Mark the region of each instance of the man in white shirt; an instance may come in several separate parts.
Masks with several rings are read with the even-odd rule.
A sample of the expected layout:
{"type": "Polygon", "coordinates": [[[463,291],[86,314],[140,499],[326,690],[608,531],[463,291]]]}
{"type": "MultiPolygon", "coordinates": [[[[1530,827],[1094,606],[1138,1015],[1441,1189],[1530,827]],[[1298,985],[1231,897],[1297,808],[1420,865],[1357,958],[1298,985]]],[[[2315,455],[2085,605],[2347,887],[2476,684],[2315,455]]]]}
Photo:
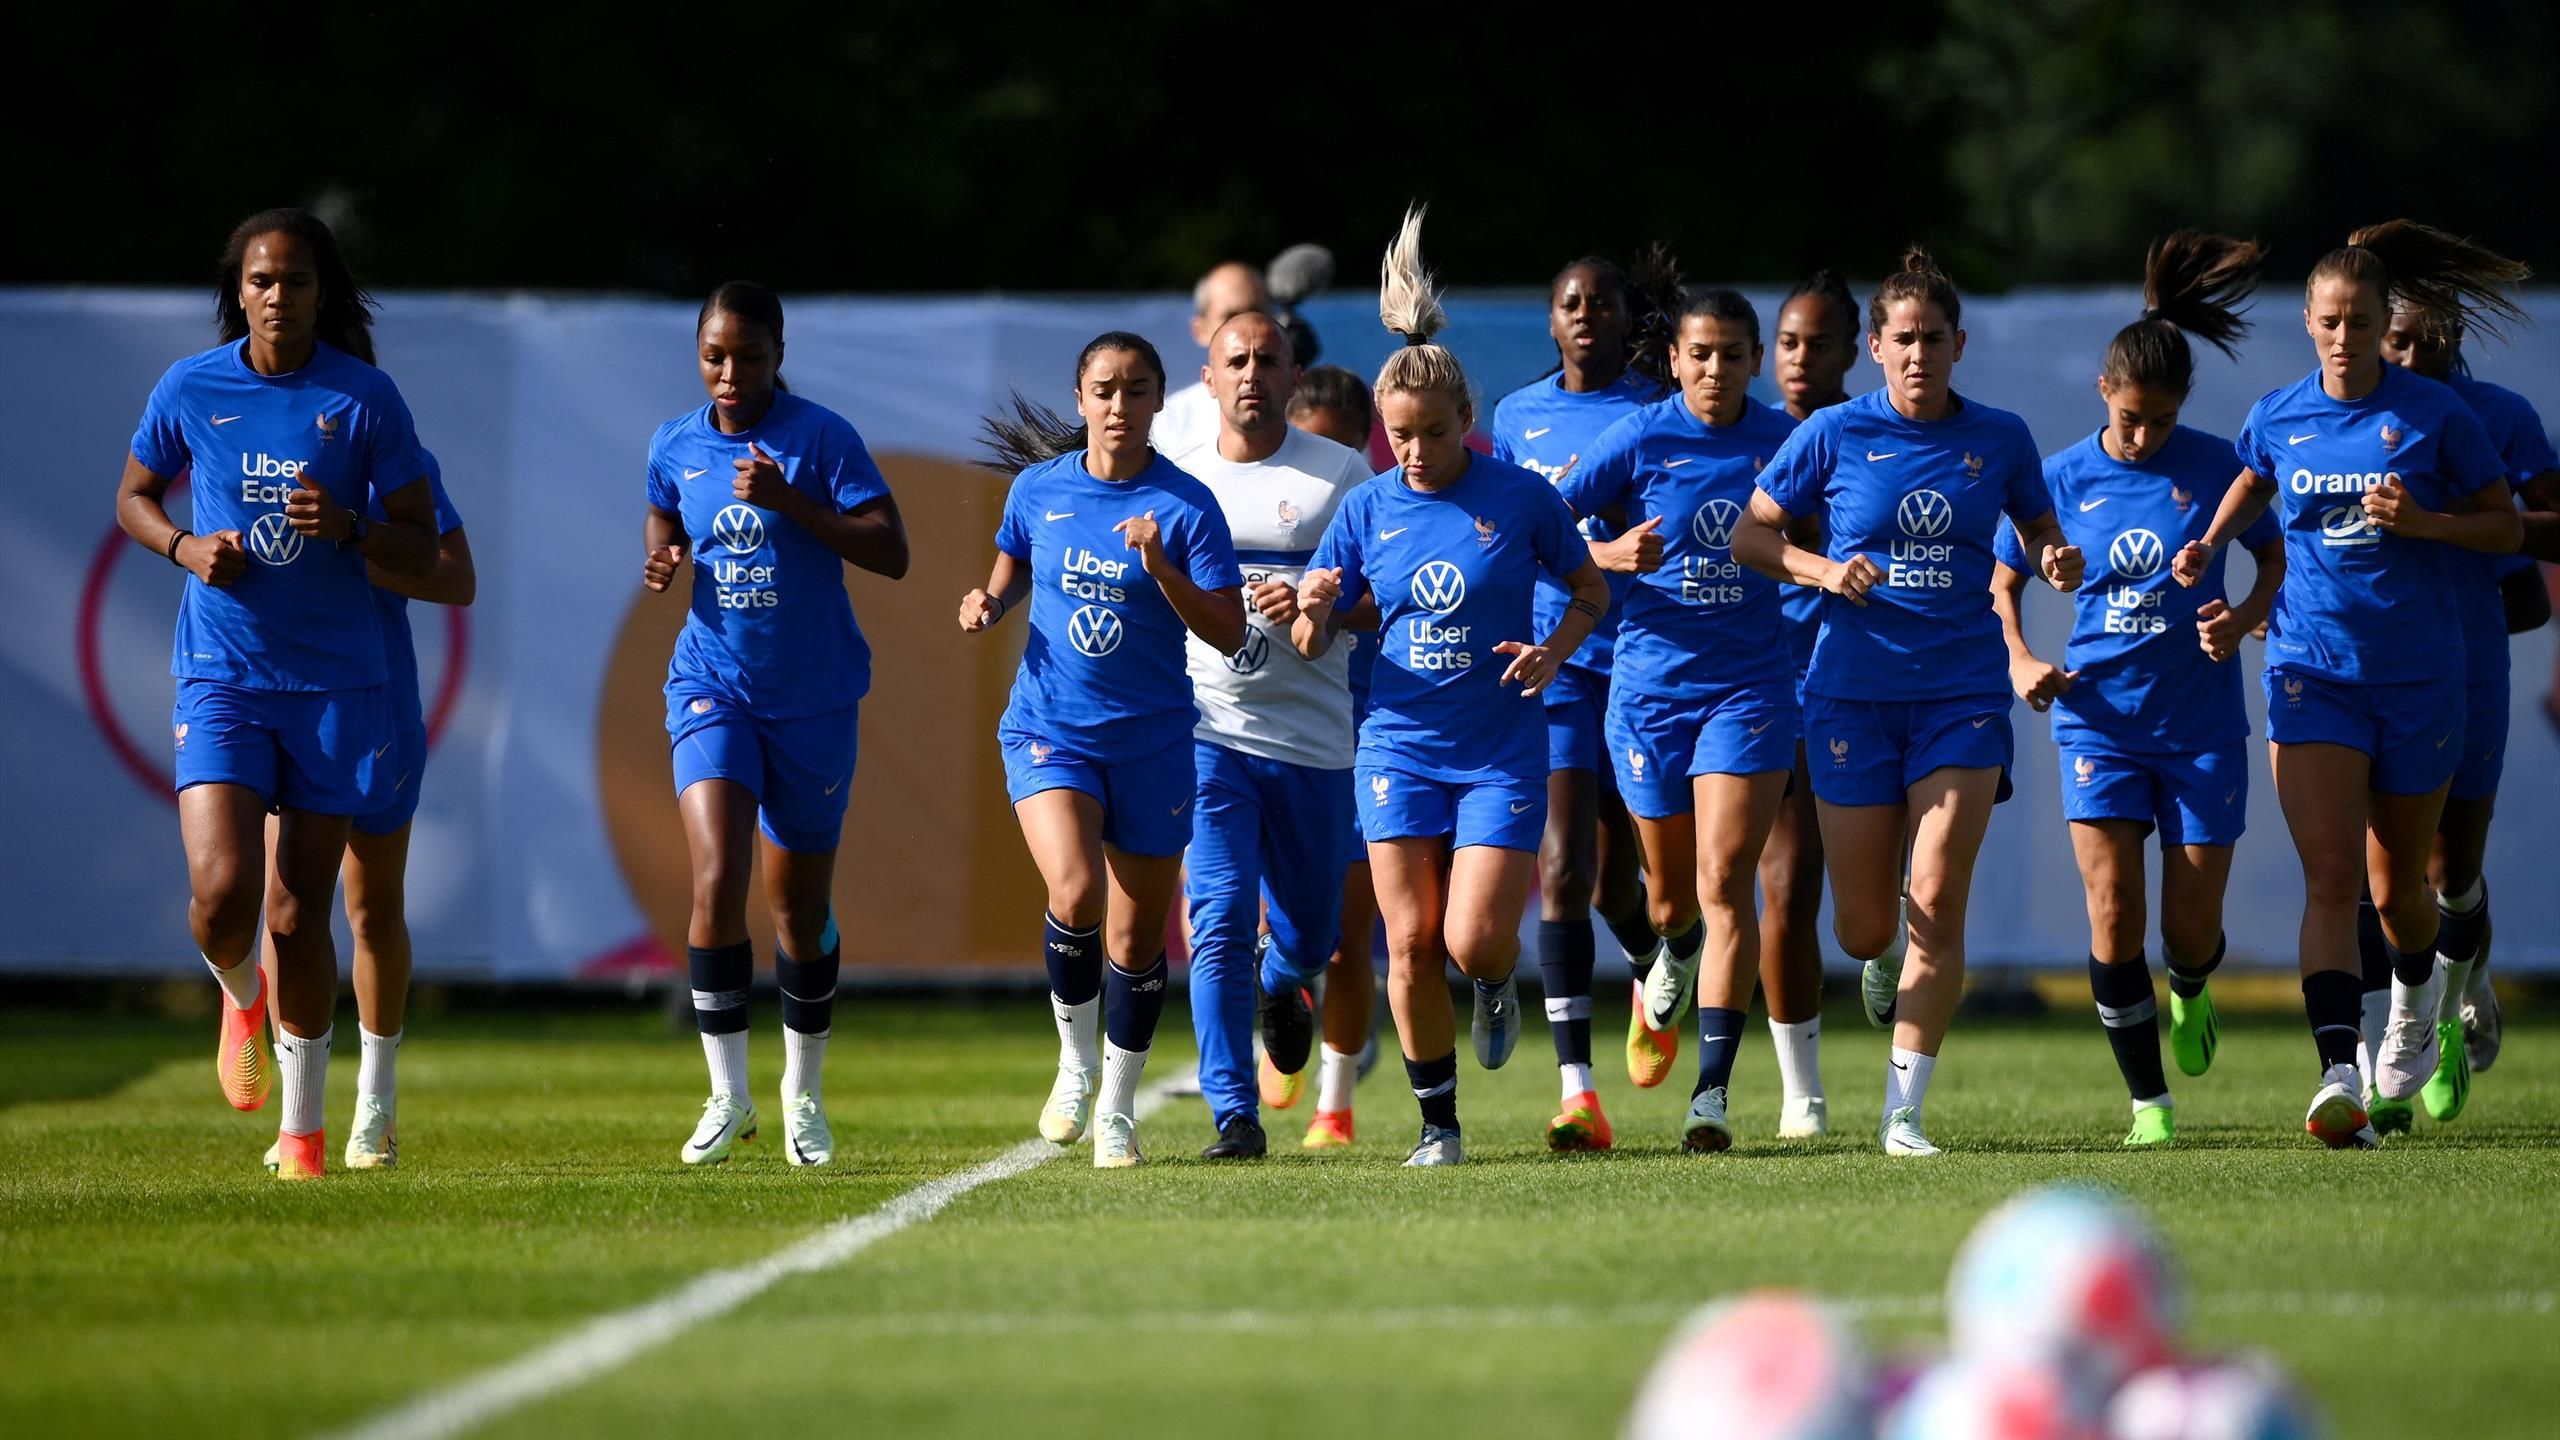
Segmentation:
{"type": "MultiPolygon", "coordinates": [[[[1249,312],[1271,313],[1274,304],[1262,270],[1241,261],[1227,261],[1215,267],[1199,280],[1193,292],[1195,313],[1190,325],[1193,342],[1206,349],[1215,335],[1235,316],[1249,312]]],[[[1168,458],[1208,443],[1218,436],[1220,424],[1219,404],[1204,380],[1171,392],[1150,430],[1155,448],[1168,458]]]]}

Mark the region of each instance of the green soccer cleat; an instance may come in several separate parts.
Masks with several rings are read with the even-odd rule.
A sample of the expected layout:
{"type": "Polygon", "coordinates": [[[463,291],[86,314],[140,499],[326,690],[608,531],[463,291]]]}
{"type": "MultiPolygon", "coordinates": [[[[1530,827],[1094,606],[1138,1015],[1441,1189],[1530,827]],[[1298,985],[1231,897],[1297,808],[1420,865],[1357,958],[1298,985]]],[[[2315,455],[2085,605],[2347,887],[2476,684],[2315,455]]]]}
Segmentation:
{"type": "Polygon", "coordinates": [[[2366,1108],[2370,1126],[2377,1136],[2409,1133],[2413,1126],[2414,1108],[2408,1099],[2393,1100],[2382,1097],[2376,1092],[2368,1091],[2366,1108]]]}
{"type": "Polygon", "coordinates": [[[2139,1106],[2134,1109],[2132,1127],[2122,1142],[2124,1148],[2166,1148],[2174,1143],[2174,1111],[2166,1106],[2139,1106]]]}
{"type": "Polygon", "coordinates": [[[2203,1076],[2210,1068],[2218,1047],[2218,1019],[2209,989],[2201,991],[2192,999],[2181,996],[2173,989],[2170,996],[2171,1048],[2179,1070],[2190,1077],[2203,1076]]]}
{"type": "Polygon", "coordinates": [[[2435,1073],[2422,1088],[2421,1099],[2431,1120],[2441,1123],[2455,1120],[2466,1106],[2471,1085],[2472,1065],[2464,1042],[2462,1022],[2458,1018],[2440,1021],[2438,1025],[2441,1060],[2435,1073]]]}

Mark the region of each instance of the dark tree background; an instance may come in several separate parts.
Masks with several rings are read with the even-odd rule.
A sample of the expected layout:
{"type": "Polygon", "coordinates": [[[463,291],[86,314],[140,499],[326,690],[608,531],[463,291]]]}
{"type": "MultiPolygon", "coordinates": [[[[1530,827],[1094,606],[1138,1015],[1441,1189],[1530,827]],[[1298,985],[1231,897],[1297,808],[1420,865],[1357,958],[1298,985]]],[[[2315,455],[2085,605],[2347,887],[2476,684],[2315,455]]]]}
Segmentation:
{"type": "Polygon", "coordinates": [[[1459,286],[1536,285],[1570,256],[1668,239],[1699,275],[1786,280],[1825,262],[1873,276],[1912,238],[1930,243],[1970,287],[2132,279],[2149,235],[2185,223],[2257,234],[2300,267],[2357,224],[2406,213],[2557,264],[2560,17],[2539,0],[2379,3],[2333,0],[1916,0],[1892,7],[1236,6],[1133,0],[1112,6],[862,3],[550,9],[533,3],[321,9],[100,2],[22,13],[14,210],[0,273],[8,283],[196,283],[232,221],[268,203],[309,203],[345,228],[364,273],[382,287],[573,288],[692,294],[734,274],[797,291],[1167,290],[1229,255],[1259,259],[1298,239],[1333,245],[1358,283],[1409,197],[1432,201],[1431,259],[1459,286]]]}

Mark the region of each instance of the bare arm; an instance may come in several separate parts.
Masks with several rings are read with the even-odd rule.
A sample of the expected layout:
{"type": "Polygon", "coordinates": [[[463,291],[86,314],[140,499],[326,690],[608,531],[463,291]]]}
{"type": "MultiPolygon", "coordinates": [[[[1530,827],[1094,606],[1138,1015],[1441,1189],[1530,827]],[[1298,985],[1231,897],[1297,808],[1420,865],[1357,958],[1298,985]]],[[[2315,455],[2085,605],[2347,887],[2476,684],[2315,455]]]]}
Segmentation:
{"type": "Polygon", "coordinates": [[[439,537],[434,565],[425,576],[404,576],[368,561],[368,579],[375,586],[411,599],[459,607],[469,607],[476,597],[476,572],[465,531],[459,527],[439,537]]]}
{"type": "Polygon", "coordinates": [[[648,509],[644,523],[644,587],[654,593],[667,591],[685,561],[687,544],[681,514],[653,506],[648,509]]]}
{"type": "Polygon", "coordinates": [[[164,498],[173,477],[160,476],[129,455],[120,481],[117,506],[118,525],[137,543],[175,562],[208,585],[224,588],[236,580],[248,561],[240,532],[227,530],[205,535],[182,531],[165,513],[164,498]]]}
{"type": "Polygon", "coordinates": [[[1990,590],[1991,606],[1998,617],[2008,654],[2008,667],[2014,693],[2038,712],[2047,711],[2054,700],[2069,690],[2078,676],[2038,658],[2024,636],[2022,602],[2028,575],[2004,563],[1995,563],[1990,590]]]}
{"type": "Polygon", "coordinates": [[[2078,548],[2069,544],[2060,527],[2055,513],[2049,511],[2034,521],[2014,524],[2025,554],[2036,558],[2041,577],[2057,591],[2068,593],[2077,589],[2085,572],[2085,559],[2078,548]]]}
{"type": "Polygon", "coordinates": [[[2208,601],[2197,610],[2197,624],[2200,648],[2211,658],[2221,662],[2236,653],[2241,639],[2264,626],[2284,577],[2286,564],[2282,537],[2250,550],[2258,569],[2250,592],[2236,608],[2218,599],[2208,601]]]}
{"type": "Polygon", "coordinates": [[[2433,540],[2474,552],[2495,554],[2514,553],[2522,540],[2522,524],[2515,510],[2513,494],[2507,483],[2499,480],[2457,500],[2458,509],[2448,512],[2433,512],[2419,505],[2399,481],[2389,480],[2365,493],[2361,505],[2374,527],[2402,537],[2433,540]]]}
{"type": "MultiPolygon", "coordinates": [[[[354,547],[373,569],[411,577],[424,577],[435,567],[438,545],[432,486],[422,475],[381,497],[387,519],[369,526],[354,547]]],[[[283,512],[291,528],[308,539],[344,542],[353,530],[355,514],[323,490],[298,475],[296,488],[287,494],[283,512]]]]}
{"type": "Polygon", "coordinates": [[[1588,558],[1563,581],[1571,593],[1565,612],[1549,635],[1539,642],[1504,641],[1496,644],[1493,651],[1514,656],[1501,679],[1502,683],[1520,682],[1523,696],[1540,695],[1605,615],[1610,599],[1608,580],[1598,564],[1588,558]]]}
{"type": "Polygon", "coordinates": [[[2182,585],[2192,587],[2203,579],[2214,553],[2249,526],[2267,509],[2277,493],[2275,483],[2244,467],[2226,491],[2204,538],[2183,546],[2171,562],[2172,576],[2182,585]]]}
{"type": "Polygon", "coordinates": [[[732,487],[736,499],[767,509],[799,526],[847,563],[891,579],[902,578],[909,567],[909,549],[901,517],[893,497],[882,496],[845,511],[790,486],[779,463],[751,442],[749,456],[734,462],[738,472],[732,487]]]}
{"type": "Polygon", "coordinates": [[[985,587],[967,592],[960,605],[959,624],[964,633],[978,633],[988,629],[1022,604],[1029,594],[1030,572],[1026,561],[998,550],[985,587]]]}
{"type": "Polygon", "coordinates": [[[1734,529],[1731,553],[1739,563],[1778,581],[1822,589],[1864,606],[1867,594],[1883,577],[1870,558],[1857,554],[1846,562],[1836,562],[1795,542],[1792,534],[1798,522],[1764,492],[1755,492],[1746,513],[1734,529]]]}
{"type": "Polygon", "coordinates": [[[1141,552],[1142,563],[1186,628],[1224,655],[1233,655],[1243,647],[1248,629],[1241,590],[1223,587],[1214,591],[1201,587],[1168,555],[1151,515],[1123,522],[1119,527],[1131,547],[1141,552]]]}

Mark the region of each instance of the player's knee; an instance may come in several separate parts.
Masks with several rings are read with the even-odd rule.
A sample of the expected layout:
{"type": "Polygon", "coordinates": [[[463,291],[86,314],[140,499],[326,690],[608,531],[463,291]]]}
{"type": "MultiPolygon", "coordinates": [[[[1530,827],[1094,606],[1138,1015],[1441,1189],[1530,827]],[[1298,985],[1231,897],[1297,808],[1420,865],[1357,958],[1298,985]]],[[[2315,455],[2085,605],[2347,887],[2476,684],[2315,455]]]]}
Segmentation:
{"type": "Polygon", "coordinates": [[[775,906],[774,915],[779,946],[783,952],[796,960],[818,960],[826,951],[825,935],[829,911],[825,903],[813,907],[784,904],[775,906]]]}
{"type": "Polygon", "coordinates": [[[349,926],[357,947],[369,951],[379,953],[396,947],[406,939],[405,908],[398,898],[375,895],[360,901],[351,900],[348,907],[349,926]]]}
{"type": "Polygon", "coordinates": [[[1898,917],[1890,910],[1867,914],[1854,913],[1844,907],[1835,910],[1834,937],[1845,954],[1856,959],[1872,959],[1884,953],[1898,938],[1898,917]]]}
{"type": "Polygon", "coordinates": [[[1722,911],[1738,911],[1755,904],[1756,873],[1739,863],[1738,857],[1702,855],[1699,861],[1697,882],[1701,904],[1722,911]]]}
{"type": "Polygon", "coordinates": [[[1676,887],[1663,887],[1646,893],[1647,920],[1658,935],[1673,935],[1685,931],[1698,914],[1694,896],[1682,894],[1676,887]]]}
{"type": "Polygon", "coordinates": [[[1595,883],[1592,865],[1587,855],[1576,854],[1567,845],[1550,845],[1541,849],[1539,860],[1539,876],[1543,908],[1555,918],[1572,918],[1582,916],[1591,908],[1595,883]]]}
{"type": "Polygon", "coordinates": [[[2104,958],[2128,958],[2143,946],[2146,921],[2137,897],[2128,897],[2111,887],[2094,894],[2091,900],[2092,935],[2104,958]]]}
{"type": "MultiPolygon", "coordinates": [[[[2361,852],[2342,851],[2334,855],[2308,855],[2303,859],[2303,874],[2306,898],[2313,905],[2355,905],[2364,895],[2367,876],[2361,852]]],[[[2377,906],[2382,901],[2377,894],[2377,906]]]]}

